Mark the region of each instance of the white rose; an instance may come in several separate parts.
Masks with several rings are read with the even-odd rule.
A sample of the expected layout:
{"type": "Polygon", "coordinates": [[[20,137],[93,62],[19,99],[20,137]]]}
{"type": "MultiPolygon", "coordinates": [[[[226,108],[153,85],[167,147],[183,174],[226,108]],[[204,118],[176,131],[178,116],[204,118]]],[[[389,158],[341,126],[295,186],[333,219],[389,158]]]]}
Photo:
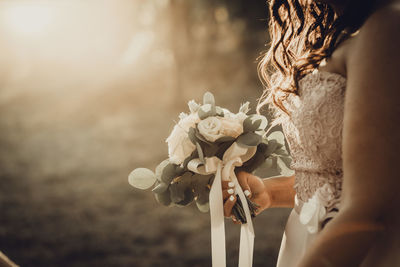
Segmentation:
{"type": "Polygon", "coordinates": [[[196,112],[195,114],[191,114],[181,119],[178,123],[174,128],[170,135],[166,140],[168,144],[168,150],[170,162],[178,165],[184,162],[184,160],[192,154],[196,147],[190,140],[188,136],[188,132],[190,128],[195,126],[200,120],[196,112]]]}
{"type": "Polygon", "coordinates": [[[208,117],[198,123],[198,129],[200,134],[207,140],[211,142],[214,142],[221,137],[228,136],[236,138],[243,132],[243,127],[241,123],[234,118],[226,117],[208,117]]]}
{"type": "Polygon", "coordinates": [[[229,118],[221,117],[219,118],[222,124],[222,129],[221,134],[224,136],[230,136],[236,138],[241,134],[243,133],[243,121],[235,117],[233,118],[229,118]]]}

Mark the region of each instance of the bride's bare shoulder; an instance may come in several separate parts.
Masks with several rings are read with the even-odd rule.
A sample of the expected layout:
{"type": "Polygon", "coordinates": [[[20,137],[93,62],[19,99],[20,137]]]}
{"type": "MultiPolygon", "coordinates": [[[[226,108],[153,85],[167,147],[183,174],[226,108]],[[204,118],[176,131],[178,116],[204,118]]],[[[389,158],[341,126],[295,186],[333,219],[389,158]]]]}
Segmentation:
{"type": "Polygon", "coordinates": [[[377,80],[384,80],[389,78],[394,79],[399,79],[400,59],[400,55],[399,51],[400,45],[400,4],[398,0],[397,2],[379,9],[370,16],[361,28],[356,37],[352,43],[351,52],[348,56],[346,65],[348,77],[353,77],[365,79],[371,78],[377,80]]]}
{"type": "Polygon", "coordinates": [[[356,51],[360,49],[364,50],[366,48],[385,49],[392,48],[396,48],[394,53],[398,54],[398,50],[400,42],[400,1],[394,1],[394,3],[381,8],[376,11],[368,18],[364,24],[360,29],[353,43],[352,50],[356,51]],[[371,45],[367,45],[369,42],[371,45]]]}

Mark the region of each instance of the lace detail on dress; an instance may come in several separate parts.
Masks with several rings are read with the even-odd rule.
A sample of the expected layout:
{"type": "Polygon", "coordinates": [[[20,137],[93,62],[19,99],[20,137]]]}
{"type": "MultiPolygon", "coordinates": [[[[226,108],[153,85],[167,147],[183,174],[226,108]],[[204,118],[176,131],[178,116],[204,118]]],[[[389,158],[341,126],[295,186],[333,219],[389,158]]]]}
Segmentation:
{"type": "Polygon", "coordinates": [[[320,71],[309,74],[299,81],[299,96],[291,94],[283,105],[291,112],[291,117],[283,115],[282,125],[291,153],[293,159],[291,167],[296,173],[295,184],[295,188],[298,197],[301,201],[305,202],[312,197],[316,190],[325,184],[329,184],[333,189],[335,198],[340,198],[343,173],[342,168],[342,136],[344,104],[344,96],[346,83],[346,79],[339,74],[320,71]]]}

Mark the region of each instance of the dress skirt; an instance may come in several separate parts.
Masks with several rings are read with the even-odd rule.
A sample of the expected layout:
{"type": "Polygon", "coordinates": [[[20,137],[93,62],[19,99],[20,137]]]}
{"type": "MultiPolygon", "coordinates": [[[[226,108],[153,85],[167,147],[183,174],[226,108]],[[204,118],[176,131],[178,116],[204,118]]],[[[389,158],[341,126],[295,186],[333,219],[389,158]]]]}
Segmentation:
{"type": "Polygon", "coordinates": [[[299,262],[305,253],[310,244],[317,234],[318,233],[312,234],[308,232],[306,226],[300,223],[299,215],[294,208],[289,216],[283,236],[280,249],[277,263],[277,267],[293,267],[297,266],[299,262]]]}

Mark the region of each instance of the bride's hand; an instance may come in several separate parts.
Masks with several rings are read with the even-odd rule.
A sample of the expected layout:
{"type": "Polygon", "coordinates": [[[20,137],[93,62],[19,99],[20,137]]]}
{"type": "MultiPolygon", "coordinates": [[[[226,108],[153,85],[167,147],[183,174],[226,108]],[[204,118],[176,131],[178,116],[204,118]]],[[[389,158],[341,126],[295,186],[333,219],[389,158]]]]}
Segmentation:
{"type": "MultiPolygon", "coordinates": [[[[246,172],[240,171],[242,172],[237,173],[237,178],[240,185],[242,189],[245,194],[252,202],[256,203],[259,207],[255,213],[258,214],[271,206],[271,198],[270,194],[266,188],[263,180],[258,177],[246,172]]],[[[231,214],[233,206],[234,206],[237,200],[237,197],[234,191],[234,184],[231,182],[223,181],[222,185],[224,204],[224,215],[227,217],[232,217],[233,221],[237,222],[236,218],[231,214]]]]}

